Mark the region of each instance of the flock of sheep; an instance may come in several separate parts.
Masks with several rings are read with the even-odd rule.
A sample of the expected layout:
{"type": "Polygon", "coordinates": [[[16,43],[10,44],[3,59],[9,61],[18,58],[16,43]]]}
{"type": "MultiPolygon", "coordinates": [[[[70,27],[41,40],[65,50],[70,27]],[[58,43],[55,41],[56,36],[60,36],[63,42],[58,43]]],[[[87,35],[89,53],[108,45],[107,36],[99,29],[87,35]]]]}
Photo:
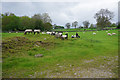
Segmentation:
{"type": "MultiPolygon", "coordinates": [[[[67,39],[68,39],[68,32],[66,32],[63,36],[63,32],[62,31],[60,32],[42,32],[42,34],[48,34],[53,35],[57,38],[61,38],[62,40],[67,39]]],[[[39,29],[35,29],[34,31],[31,29],[27,29],[24,31],[24,35],[28,34],[27,33],[30,34],[28,33],[33,33],[33,31],[35,35],[37,33],[38,34],[42,31],[39,29]]],[[[108,34],[106,35],[113,36],[111,35],[116,35],[116,33],[109,33],[110,30],[109,30],[105,32],[108,34]]],[[[71,38],[80,38],[80,37],[77,32],[76,35],[72,35],[71,38]]],[[[98,34],[94,32],[91,34],[95,35],[98,34]]],[[[9,33],[11,33],[10,31],[9,33]]],[[[16,33],[18,33],[17,31],[16,33]]],[[[84,31],[83,33],[85,33],[84,31]]],[[[98,32],[98,31],[97,30],[97,32],[98,32]]]]}
{"type": "MultiPolygon", "coordinates": [[[[48,34],[53,35],[57,38],[61,38],[62,40],[67,39],[68,39],[68,32],[65,33],[65,35],[63,35],[63,32],[45,32],[47,33],[43,32],[41,33],[44,34],[48,34]]],[[[32,33],[33,32],[32,29],[26,29],[24,33],[26,35],[28,33],[32,33]]],[[[77,32],[76,35],[72,35],[71,38],[80,38],[80,37],[77,32]]],[[[40,32],[40,30],[39,29],[35,29],[34,31],[34,35],[35,33],[39,34],[40,32]]]]}
{"type": "MultiPolygon", "coordinates": [[[[116,35],[116,33],[107,33],[110,31],[106,31],[107,35],[112,36],[112,35],[116,35]]],[[[94,33],[93,31],[93,35],[96,35],[95,31],[94,33]]],[[[98,31],[97,30],[97,32],[98,32],[98,31]]],[[[84,31],[84,33],[85,33],[85,32],[84,31]]]]}
{"type": "Polygon", "coordinates": [[[107,30],[106,33],[108,33],[109,37],[110,36],[115,35],[117,34],[115,33],[109,33],[108,32],[107,30]]]}

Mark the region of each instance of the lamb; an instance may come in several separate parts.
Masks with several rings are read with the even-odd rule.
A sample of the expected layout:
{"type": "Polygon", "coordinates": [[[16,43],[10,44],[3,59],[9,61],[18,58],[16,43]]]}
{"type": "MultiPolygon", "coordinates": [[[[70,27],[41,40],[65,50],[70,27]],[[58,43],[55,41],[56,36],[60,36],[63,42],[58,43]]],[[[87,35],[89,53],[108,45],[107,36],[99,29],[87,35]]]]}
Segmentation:
{"type": "Polygon", "coordinates": [[[112,36],[112,34],[110,33],[107,34],[110,36],[112,36]]]}
{"type": "Polygon", "coordinates": [[[112,33],[112,35],[116,35],[116,33],[112,33]]]}
{"type": "Polygon", "coordinates": [[[34,35],[35,33],[39,34],[40,33],[40,29],[35,29],[34,31],[34,35]]]}
{"type": "Polygon", "coordinates": [[[24,35],[28,33],[32,33],[32,29],[26,29],[24,33],[24,35]]]}

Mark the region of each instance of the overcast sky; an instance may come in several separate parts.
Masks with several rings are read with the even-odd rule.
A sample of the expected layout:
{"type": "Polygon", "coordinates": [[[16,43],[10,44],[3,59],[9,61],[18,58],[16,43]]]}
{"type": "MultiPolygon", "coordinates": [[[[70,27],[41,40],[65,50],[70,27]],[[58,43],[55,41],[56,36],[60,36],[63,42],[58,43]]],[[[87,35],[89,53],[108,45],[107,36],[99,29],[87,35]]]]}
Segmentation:
{"type": "Polygon", "coordinates": [[[100,9],[105,8],[103,9],[108,9],[113,12],[114,12],[114,16],[115,15],[113,20],[111,21],[113,22],[117,22],[118,20],[118,1],[120,0],[68,0],[70,1],[66,0],[58,0],[60,1],[56,0],[33,0],[35,1],[31,0],[2,0],[2,13],[9,12],[11,12],[18,16],[25,16],[25,15],[30,17],[37,13],[45,13],[47,12],[51,18],[52,20],[52,24],[63,25],[63,26],[68,22],[73,23],[71,22],[78,21],[79,25],[82,25],[82,22],[86,20],[87,20],[91,23],[95,24],[96,22],[96,20],[94,18],[94,14],[100,10],[100,9]]]}

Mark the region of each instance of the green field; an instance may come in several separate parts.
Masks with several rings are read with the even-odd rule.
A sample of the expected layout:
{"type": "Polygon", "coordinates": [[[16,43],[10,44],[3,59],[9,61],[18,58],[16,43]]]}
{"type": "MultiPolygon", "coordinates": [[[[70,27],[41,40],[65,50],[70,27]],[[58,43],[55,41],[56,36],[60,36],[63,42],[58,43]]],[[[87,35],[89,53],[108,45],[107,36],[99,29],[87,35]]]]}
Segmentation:
{"type": "MultiPolygon", "coordinates": [[[[82,31],[87,30],[85,31],[90,30],[98,30],[94,28],[95,29],[87,28],[88,29],[80,28],[75,28],[77,29],[74,28],[72,29],[54,29],[51,31],[74,31],[72,32],[77,31],[82,31]]],[[[106,27],[106,29],[115,29],[117,27],[106,27]]]]}
{"type": "Polygon", "coordinates": [[[2,55],[3,61],[2,68],[3,72],[2,74],[3,78],[117,78],[118,76],[118,30],[111,30],[108,32],[112,33],[116,33],[116,35],[108,36],[106,32],[107,31],[95,31],[96,35],[91,34],[94,32],[88,32],[82,33],[84,32],[78,32],[81,38],[77,39],[78,38],[72,39],[71,40],[71,35],[75,35],[75,32],[69,32],[69,39],[67,40],[56,39],[55,37],[47,34],[40,34],[36,35],[32,34],[25,35],[22,33],[2,33],[2,40],[3,38],[2,47],[2,55]],[[43,57],[35,57],[36,54],[43,54],[43,57]],[[41,44],[40,40],[41,41],[43,42],[41,44]]]}

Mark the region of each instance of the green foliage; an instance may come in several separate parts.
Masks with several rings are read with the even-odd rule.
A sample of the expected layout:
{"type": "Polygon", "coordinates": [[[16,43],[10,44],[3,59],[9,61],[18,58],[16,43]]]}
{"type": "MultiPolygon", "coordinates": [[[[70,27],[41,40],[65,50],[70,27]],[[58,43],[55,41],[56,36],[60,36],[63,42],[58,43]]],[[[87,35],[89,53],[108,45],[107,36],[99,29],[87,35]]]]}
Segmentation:
{"type": "Polygon", "coordinates": [[[64,29],[64,27],[62,26],[55,26],[54,30],[55,29],[64,29]]]}
{"type": "Polygon", "coordinates": [[[21,18],[20,16],[20,21],[21,27],[20,25],[19,30],[23,30],[31,28],[30,27],[31,19],[27,16],[22,16],[21,18]]]}
{"type": "Polygon", "coordinates": [[[2,18],[2,27],[3,31],[18,31],[16,30],[24,31],[26,29],[40,29],[41,31],[48,30],[52,29],[51,20],[48,14],[42,14],[44,15],[36,14],[31,18],[27,16],[23,16],[21,17],[17,16],[12,13],[4,13],[6,14],[1,14],[2,18]]]}
{"type": "Polygon", "coordinates": [[[83,24],[85,28],[88,28],[89,24],[90,24],[89,21],[83,21],[83,24]]]}
{"type": "Polygon", "coordinates": [[[100,11],[95,14],[94,18],[96,19],[97,23],[98,30],[99,29],[103,29],[103,28],[111,26],[111,24],[110,20],[114,18],[112,17],[114,17],[113,12],[112,12],[107,9],[101,9],[100,11]]]}
{"type": "Polygon", "coordinates": [[[47,30],[48,31],[52,29],[52,25],[49,23],[44,23],[44,30],[47,30]]]}
{"type": "Polygon", "coordinates": [[[117,28],[119,28],[120,30],[120,22],[118,22],[117,28]]]}
{"type": "Polygon", "coordinates": [[[3,31],[14,31],[14,30],[19,28],[20,24],[20,18],[16,16],[6,16],[2,17],[2,27],[3,31]]]}

